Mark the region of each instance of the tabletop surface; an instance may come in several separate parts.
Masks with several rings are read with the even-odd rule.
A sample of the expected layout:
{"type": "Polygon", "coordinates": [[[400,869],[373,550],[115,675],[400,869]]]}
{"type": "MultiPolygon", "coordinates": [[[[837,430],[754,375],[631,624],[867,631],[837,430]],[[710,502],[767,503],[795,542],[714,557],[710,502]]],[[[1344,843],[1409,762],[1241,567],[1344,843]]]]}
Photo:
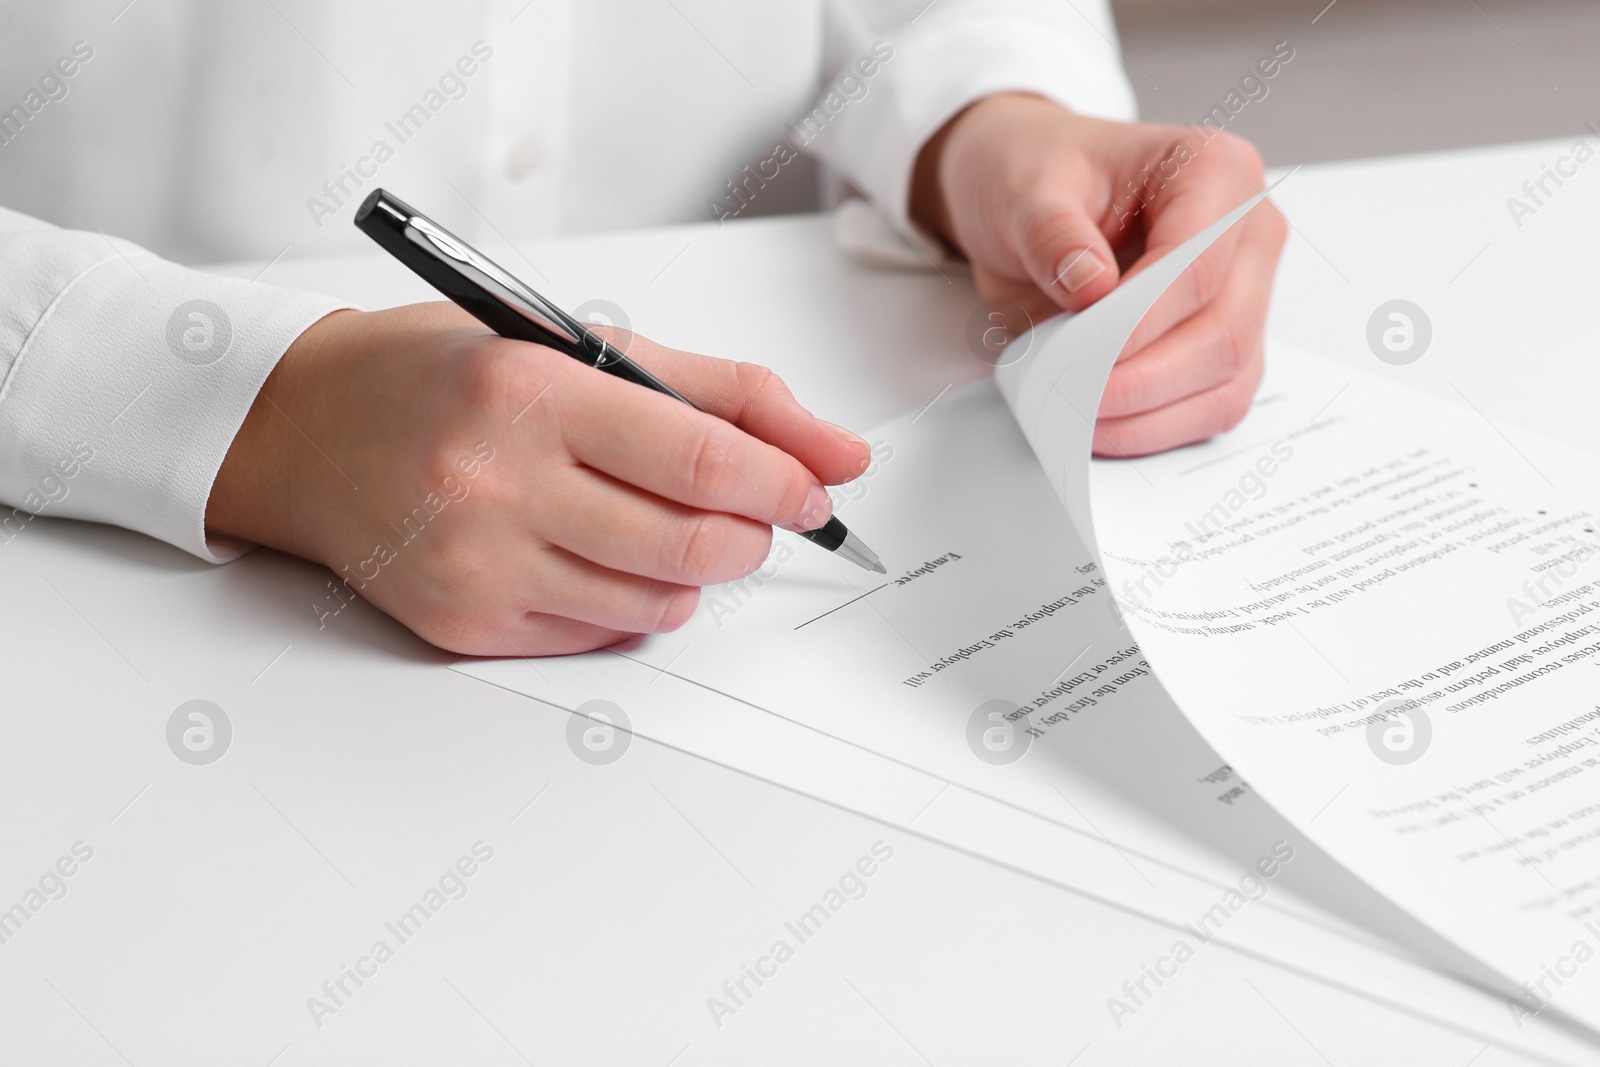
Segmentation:
{"type": "MultiPolygon", "coordinates": [[[[1104,1029],[1105,1002],[1148,954],[1149,930],[1052,887],[772,784],[644,741],[604,768],[574,758],[564,712],[446,670],[453,661],[360,601],[318,626],[327,573],[270,551],[215,569],[126,531],[42,519],[0,551],[8,741],[0,749],[0,912],[23,901],[28,917],[0,945],[0,1046],[8,1062],[321,1064],[344,1063],[1133,1062],[1498,1064],[1532,1062],[1302,976],[1217,951],[1204,956],[1109,1043],[1082,1037],[1104,1029]],[[759,983],[747,976],[785,927],[866,856],[875,872],[832,922],[759,983]],[[168,730],[178,708],[197,699],[222,709],[230,726],[223,757],[204,766],[178,758],[168,730]]],[[[1590,357],[1596,268],[1584,244],[1600,218],[1600,168],[1580,172],[1520,223],[1505,203],[1571,144],[1564,141],[1302,168],[1275,195],[1293,225],[1270,325],[1271,339],[1478,409],[1512,447],[1531,430],[1589,449],[1600,370],[1590,357]],[[1364,339],[1371,312],[1396,297],[1415,302],[1432,322],[1431,349],[1408,367],[1379,363],[1364,339]]],[[[583,236],[484,249],[569,308],[606,300],[606,314],[666,344],[773,365],[817,414],[861,431],[990,371],[964,342],[977,297],[962,273],[868,271],[841,258],[821,216],[583,236]]],[[[384,256],[298,262],[290,251],[264,278],[378,307],[433,295],[384,256]]]]}

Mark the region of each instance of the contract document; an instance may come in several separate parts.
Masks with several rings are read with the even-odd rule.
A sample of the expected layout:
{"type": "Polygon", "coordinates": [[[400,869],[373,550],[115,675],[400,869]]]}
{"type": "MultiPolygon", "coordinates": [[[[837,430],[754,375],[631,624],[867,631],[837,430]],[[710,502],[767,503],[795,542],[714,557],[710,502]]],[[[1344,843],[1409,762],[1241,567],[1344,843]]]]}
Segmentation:
{"type": "MultiPolygon", "coordinates": [[[[1274,806],[1349,868],[1413,915],[1495,969],[1514,991],[1506,1006],[1517,1021],[1553,1009],[1600,1028],[1600,880],[1600,581],[1600,544],[1592,505],[1600,464],[1581,454],[1545,446],[1536,460],[1472,407],[1454,407],[1308,360],[1295,360],[1228,454],[1191,464],[1179,453],[1152,462],[1086,463],[1093,428],[1089,420],[1114,354],[1143,313],[1133,299],[1102,316],[1047,324],[1026,357],[1000,370],[999,385],[1076,526],[1097,550],[1109,592],[1141,650],[1185,715],[1274,806]]],[[[1128,288],[1162,288],[1176,263],[1162,262],[1128,288]]]]}
{"type": "MultiPolygon", "coordinates": [[[[564,661],[465,661],[455,669],[586,715],[623,710],[628,730],[742,768],[1018,867],[1154,920],[1148,968],[1180,983],[1184,961],[1214,942],[1309,972],[1553,1063],[1592,1057],[1584,1027],[1600,1028],[1600,774],[1585,774],[1600,763],[1600,542],[1587,501],[1600,476],[1595,459],[1518,434],[1515,442],[1469,406],[1457,408],[1298,353],[1274,351],[1255,407],[1238,429],[1202,446],[1140,459],[1091,459],[1093,422],[1105,381],[1130,332],[1167,285],[1258,197],[1081,313],[1058,318],[1013,341],[994,380],[953,392],[873,432],[874,464],[841,493],[841,511],[883,554],[887,577],[859,575],[784,534],[751,577],[706,590],[696,616],[681,630],[564,661]]],[[[1113,1031],[1162,992],[1149,981],[1106,990],[1107,1029],[1113,1031]]]]}

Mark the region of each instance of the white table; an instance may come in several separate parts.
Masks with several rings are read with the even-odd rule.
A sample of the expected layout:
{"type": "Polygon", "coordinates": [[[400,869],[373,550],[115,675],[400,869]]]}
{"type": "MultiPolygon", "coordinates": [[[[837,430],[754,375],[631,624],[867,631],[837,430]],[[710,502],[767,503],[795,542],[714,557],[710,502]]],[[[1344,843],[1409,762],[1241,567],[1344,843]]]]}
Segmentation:
{"type": "MultiPolygon", "coordinates": [[[[266,551],[219,570],[124,531],[42,520],[0,550],[0,662],[6,693],[0,786],[0,909],[8,908],[79,840],[94,853],[0,948],[0,1063],[160,1064],[872,1062],[1494,1064],[1532,1062],[1222,948],[1201,955],[1108,1045],[1080,1038],[1159,938],[1138,921],[1004,869],[643,740],[608,767],[581,763],[566,745],[567,714],[445,670],[451,661],[361,602],[317,627],[324,572],[266,551]],[[895,850],[854,899],[716,1027],[707,1005],[880,838],[895,850]],[[222,760],[193,767],[168,750],[165,724],[179,704],[202,697],[224,708],[235,733],[222,760]],[[480,840],[494,853],[404,944],[386,928],[480,840]],[[323,990],[383,938],[395,952],[335,999],[323,990]],[[310,996],[336,1009],[313,1022],[310,996]]],[[[1595,274],[1584,240],[1600,219],[1600,167],[1584,170],[1518,230],[1503,201],[1563,148],[1558,143],[1303,169],[1278,195],[1296,227],[1272,320],[1273,338],[1477,407],[1513,442],[1527,426],[1586,447],[1600,372],[1589,354],[1595,274]],[[1433,350],[1410,367],[1385,367],[1365,347],[1366,316],[1394,296],[1421,304],[1434,323],[1433,350]]],[[[862,429],[987,372],[962,339],[976,299],[964,277],[861,271],[836,255],[821,217],[611,234],[487,250],[570,306],[602,296],[625,308],[633,328],[680,347],[769,362],[820,415],[862,429]]],[[[380,305],[433,296],[394,262],[378,256],[275,264],[266,279],[380,305]]]]}

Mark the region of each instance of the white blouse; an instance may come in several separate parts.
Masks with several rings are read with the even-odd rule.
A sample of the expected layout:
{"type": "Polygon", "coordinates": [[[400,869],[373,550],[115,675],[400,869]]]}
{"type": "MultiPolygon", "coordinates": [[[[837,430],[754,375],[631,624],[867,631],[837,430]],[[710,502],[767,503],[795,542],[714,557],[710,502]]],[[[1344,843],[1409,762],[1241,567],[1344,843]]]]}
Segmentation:
{"type": "Polygon", "coordinates": [[[854,186],[906,234],[910,169],[923,142],[966,104],[1000,90],[1034,91],[1088,115],[1130,120],[1135,113],[1106,0],[410,0],[284,0],[236,5],[200,0],[107,0],[91,5],[29,5],[0,36],[0,196],[0,268],[0,545],[18,535],[37,513],[126,525],[220,563],[248,547],[205,535],[204,508],[220,464],[260,386],[291,341],[341,302],[198,272],[175,264],[368,249],[349,221],[357,203],[380,183],[488,248],[509,239],[810,209],[854,186]]]}

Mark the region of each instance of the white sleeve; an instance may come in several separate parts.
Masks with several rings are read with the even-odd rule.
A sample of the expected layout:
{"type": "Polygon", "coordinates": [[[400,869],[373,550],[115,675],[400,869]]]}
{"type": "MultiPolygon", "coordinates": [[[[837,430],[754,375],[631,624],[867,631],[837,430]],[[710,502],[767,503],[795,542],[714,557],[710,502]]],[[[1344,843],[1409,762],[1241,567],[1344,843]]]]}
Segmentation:
{"type": "Polygon", "coordinates": [[[1124,72],[1108,0],[903,0],[835,0],[830,4],[829,55],[832,77],[811,112],[793,126],[794,139],[873,201],[893,227],[920,246],[927,241],[908,219],[909,186],[916,157],[927,140],[963,108],[985,96],[1010,90],[1039,94],[1083,115],[1131,122],[1136,116],[1136,101],[1124,72]]]}
{"type": "Polygon", "coordinates": [[[111,523],[147,533],[214,563],[241,555],[250,546],[225,537],[208,538],[204,526],[205,506],[222,461],[264,380],[293,340],[324,315],[347,305],[328,298],[202,273],[168,262],[126,241],[58,227],[0,208],[0,436],[0,545],[11,541],[39,514],[111,523]]]}

